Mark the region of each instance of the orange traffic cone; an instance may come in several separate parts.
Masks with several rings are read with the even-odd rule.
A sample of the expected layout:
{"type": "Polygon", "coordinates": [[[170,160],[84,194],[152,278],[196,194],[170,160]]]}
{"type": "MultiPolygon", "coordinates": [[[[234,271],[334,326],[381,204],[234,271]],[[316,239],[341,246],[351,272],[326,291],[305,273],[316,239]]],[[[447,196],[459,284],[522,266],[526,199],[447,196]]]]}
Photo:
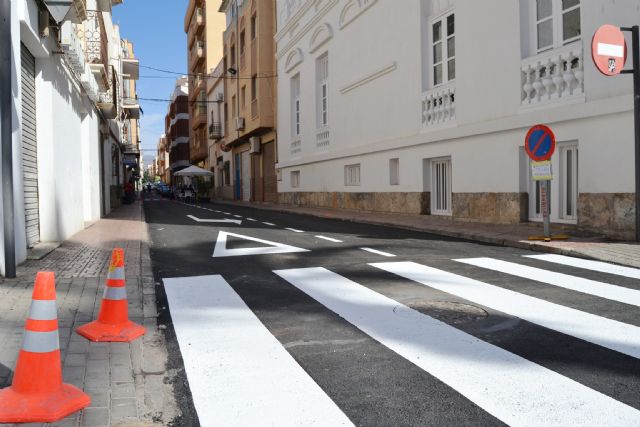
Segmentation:
{"type": "Polygon", "coordinates": [[[112,259],[109,267],[106,285],[99,314],[97,320],[76,329],[78,334],[92,341],[107,342],[129,342],[145,334],[145,328],[136,324],[128,319],[128,306],[125,283],[124,262],[124,250],[120,248],[115,248],[112,253],[112,259]]]}
{"type": "Polygon", "coordinates": [[[59,420],[90,405],[90,397],[74,386],[62,383],[61,358],[59,344],[54,272],[41,272],[37,274],[34,288],[30,313],[25,325],[25,333],[22,348],[19,354],[11,386],[0,391],[0,423],[37,422],[51,422],[59,420]]]}

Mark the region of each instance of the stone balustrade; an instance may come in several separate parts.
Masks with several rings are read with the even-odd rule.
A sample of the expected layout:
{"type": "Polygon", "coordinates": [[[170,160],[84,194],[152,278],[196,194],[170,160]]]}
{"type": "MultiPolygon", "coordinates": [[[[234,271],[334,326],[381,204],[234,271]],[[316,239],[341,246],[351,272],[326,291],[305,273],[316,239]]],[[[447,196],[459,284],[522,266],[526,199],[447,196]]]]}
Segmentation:
{"type": "Polygon", "coordinates": [[[583,46],[581,41],[566,46],[548,51],[522,61],[521,66],[522,91],[521,98],[522,107],[560,101],[584,96],[584,75],[583,46]]]}
{"type": "Polygon", "coordinates": [[[320,130],[317,134],[316,145],[318,148],[327,147],[330,145],[330,131],[327,129],[322,129],[324,130],[320,130]]]}
{"type": "Polygon", "coordinates": [[[434,126],[452,122],[455,118],[455,82],[438,86],[422,94],[422,126],[424,130],[428,129],[434,126]]]}

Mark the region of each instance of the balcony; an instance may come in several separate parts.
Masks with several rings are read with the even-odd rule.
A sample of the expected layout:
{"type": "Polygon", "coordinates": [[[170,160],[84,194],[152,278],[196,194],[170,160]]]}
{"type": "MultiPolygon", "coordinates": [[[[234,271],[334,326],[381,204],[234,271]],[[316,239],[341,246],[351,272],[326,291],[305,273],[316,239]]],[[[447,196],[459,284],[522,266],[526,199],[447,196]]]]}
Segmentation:
{"type": "Polygon", "coordinates": [[[82,32],[85,42],[86,61],[90,66],[92,71],[101,91],[106,91],[109,87],[109,77],[108,68],[109,64],[108,49],[108,39],[103,19],[101,13],[94,11],[88,11],[86,21],[82,32]]]}
{"type": "Polygon", "coordinates": [[[127,118],[131,119],[140,120],[140,114],[141,110],[139,105],[136,99],[130,99],[124,98],[122,106],[127,116],[127,118]]]}
{"type": "Polygon", "coordinates": [[[97,103],[99,108],[105,119],[116,119],[118,116],[117,112],[118,108],[117,86],[118,88],[117,76],[112,66],[108,72],[110,80],[109,88],[105,91],[101,91],[99,94],[97,103]]]}
{"type": "Polygon", "coordinates": [[[191,49],[190,56],[190,63],[192,69],[202,64],[205,57],[205,42],[202,40],[197,40],[193,45],[191,49]]]}
{"type": "Polygon", "coordinates": [[[220,123],[214,123],[210,124],[208,129],[209,133],[209,139],[212,140],[218,140],[222,138],[223,136],[222,128],[222,124],[220,123]]]}
{"type": "Polygon", "coordinates": [[[207,78],[204,76],[199,74],[191,78],[189,90],[189,99],[193,101],[200,95],[203,90],[206,94],[207,86],[206,88],[207,78]]]}
{"type": "Polygon", "coordinates": [[[56,22],[60,23],[65,20],[70,20],[75,23],[81,23],[87,19],[87,0],[45,0],[45,3],[49,11],[51,16],[56,22]]]}
{"type": "Polygon", "coordinates": [[[130,80],[139,80],[139,60],[135,58],[122,58],[122,66],[123,78],[130,80]]]}
{"type": "Polygon", "coordinates": [[[316,136],[316,147],[319,148],[324,148],[329,146],[330,144],[330,131],[327,127],[322,129],[318,130],[316,136]]]}
{"type": "Polygon", "coordinates": [[[140,149],[138,145],[139,144],[125,144],[124,149],[124,154],[134,154],[139,155],[140,153],[140,149]]]}
{"type": "Polygon", "coordinates": [[[423,93],[422,98],[422,127],[424,131],[435,126],[447,124],[455,124],[456,111],[455,96],[455,82],[438,86],[431,90],[423,93]]]}
{"type": "Polygon", "coordinates": [[[202,105],[195,105],[192,111],[191,124],[193,130],[197,129],[202,126],[207,124],[207,108],[206,104],[202,105]]]}
{"type": "Polygon", "coordinates": [[[521,105],[525,107],[578,99],[584,99],[584,69],[582,40],[581,41],[528,58],[521,62],[521,105]]]}

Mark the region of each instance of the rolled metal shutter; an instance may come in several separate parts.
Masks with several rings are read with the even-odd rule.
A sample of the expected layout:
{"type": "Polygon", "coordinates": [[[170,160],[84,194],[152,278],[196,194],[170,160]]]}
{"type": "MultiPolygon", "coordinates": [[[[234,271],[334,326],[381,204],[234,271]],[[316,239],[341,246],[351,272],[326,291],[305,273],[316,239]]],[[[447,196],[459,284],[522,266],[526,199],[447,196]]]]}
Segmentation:
{"type": "Polygon", "coordinates": [[[21,76],[22,98],[22,146],[24,182],[24,202],[25,206],[27,247],[32,247],[40,241],[39,218],[39,203],[37,157],[36,112],[35,69],[35,58],[23,43],[21,49],[21,76]]]}

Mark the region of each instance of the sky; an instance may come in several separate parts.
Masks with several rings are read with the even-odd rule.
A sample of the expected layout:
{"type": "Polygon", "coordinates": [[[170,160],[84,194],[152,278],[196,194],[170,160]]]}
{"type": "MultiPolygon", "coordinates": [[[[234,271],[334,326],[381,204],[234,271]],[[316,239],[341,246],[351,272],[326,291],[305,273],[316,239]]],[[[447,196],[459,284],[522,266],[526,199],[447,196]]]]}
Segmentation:
{"type": "MultiPolygon", "coordinates": [[[[113,21],[120,26],[121,37],[130,40],[134,45],[135,56],[140,60],[140,78],[136,85],[139,98],[152,98],[169,99],[174,87],[178,75],[159,72],[144,67],[145,66],[182,73],[187,73],[187,38],[183,29],[184,17],[189,0],[125,0],[123,4],[113,7],[113,21]]],[[[144,113],[141,118],[141,148],[144,154],[144,161],[147,166],[154,157],[160,135],[164,133],[164,119],[169,103],[141,100],[140,104],[144,113]]]]}

